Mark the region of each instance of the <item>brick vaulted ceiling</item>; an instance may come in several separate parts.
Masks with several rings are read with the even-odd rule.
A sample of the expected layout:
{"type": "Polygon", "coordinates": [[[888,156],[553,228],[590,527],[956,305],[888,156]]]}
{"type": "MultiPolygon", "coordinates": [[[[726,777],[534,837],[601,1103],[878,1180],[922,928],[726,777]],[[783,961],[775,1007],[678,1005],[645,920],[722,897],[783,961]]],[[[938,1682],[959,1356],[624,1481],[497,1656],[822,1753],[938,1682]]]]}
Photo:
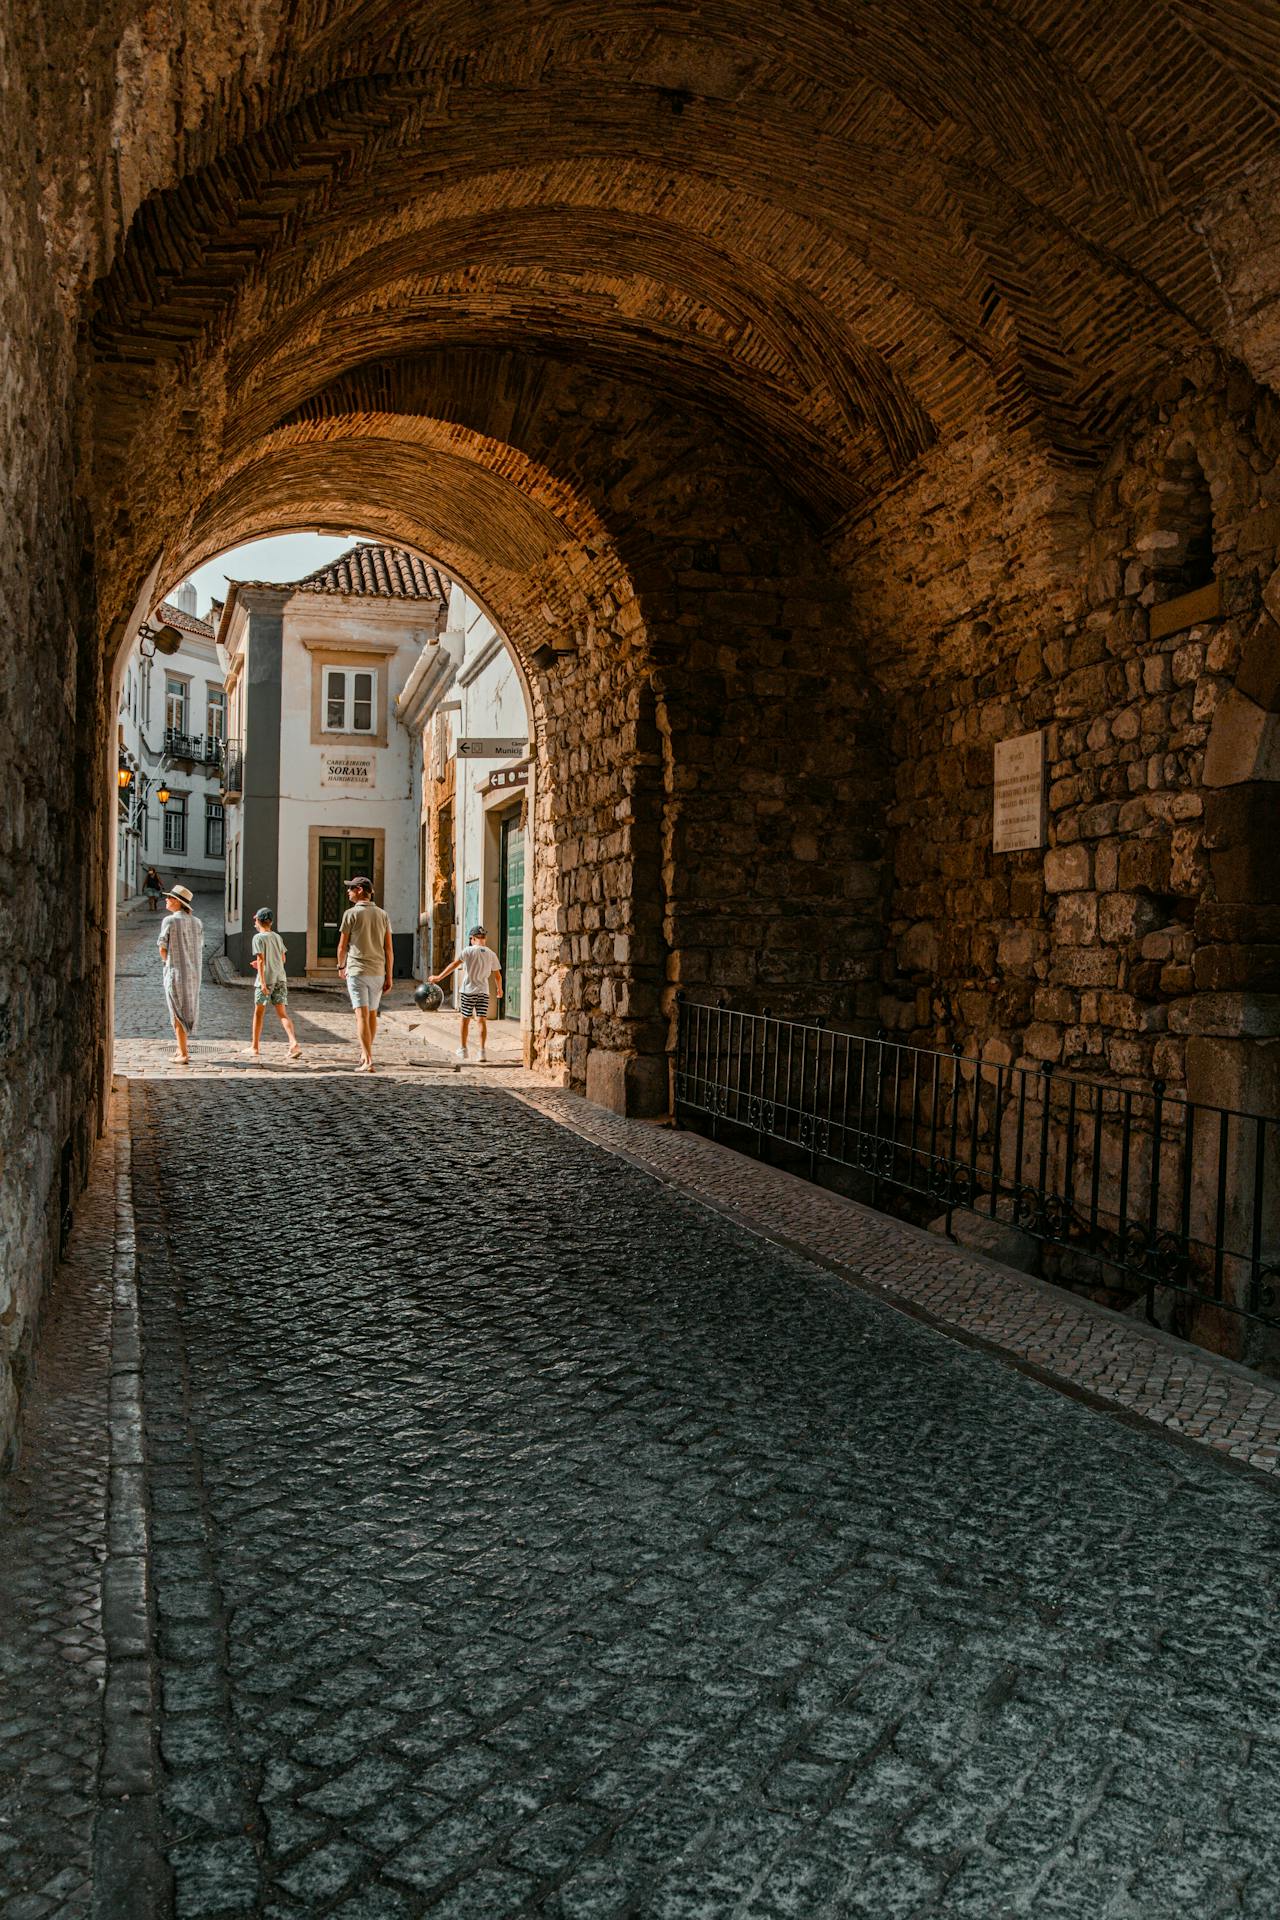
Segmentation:
{"type": "Polygon", "coordinates": [[[91,305],[99,462],[124,462],[163,384],[174,390],[216,361],[221,454],[374,401],[416,357],[476,354],[558,358],[645,390],[674,409],[698,407],[750,444],[824,527],[859,513],[929,449],[984,421],[1032,435],[1060,461],[1090,460],[1155,370],[1209,343],[1238,351],[1241,320],[1214,249],[1214,217],[1239,183],[1280,155],[1280,16],[1271,0],[797,0],[638,4],[630,0],[261,1],[250,30],[235,11],[222,54],[210,27],[165,53],[162,80],[179,132],[162,141],[140,103],[158,80],[142,21],[122,35],[145,79],[132,81],[138,148],[120,133],[121,164],[140,184],[91,305]]]}

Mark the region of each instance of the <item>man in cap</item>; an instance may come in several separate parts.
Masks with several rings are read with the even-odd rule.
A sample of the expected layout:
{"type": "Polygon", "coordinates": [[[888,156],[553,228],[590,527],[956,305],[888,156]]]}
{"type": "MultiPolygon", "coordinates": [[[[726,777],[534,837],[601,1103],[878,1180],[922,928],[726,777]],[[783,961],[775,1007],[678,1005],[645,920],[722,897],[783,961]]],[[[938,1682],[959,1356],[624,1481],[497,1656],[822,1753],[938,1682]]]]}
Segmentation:
{"type": "Polygon", "coordinates": [[[361,1058],[357,1071],[373,1073],[373,1046],[378,1024],[378,1012],[383,993],[391,988],[393,968],[393,947],[389,916],[373,902],[373,882],[366,876],[353,876],[346,884],[350,904],[341,922],[337,959],[339,972],[345,978],[355,1019],[361,1058]]]}

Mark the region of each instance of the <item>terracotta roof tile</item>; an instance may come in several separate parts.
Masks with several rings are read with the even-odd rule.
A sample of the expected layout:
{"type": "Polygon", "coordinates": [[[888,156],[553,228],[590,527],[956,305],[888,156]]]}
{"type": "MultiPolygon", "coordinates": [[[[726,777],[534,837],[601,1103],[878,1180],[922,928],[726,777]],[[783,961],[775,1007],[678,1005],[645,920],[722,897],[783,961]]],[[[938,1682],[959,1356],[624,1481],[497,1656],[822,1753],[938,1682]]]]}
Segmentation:
{"type": "Polygon", "coordinates": [[[294,584],[295,591],[392,598],[449,600],[449,581],[433,565],[404,550],[376,544],[360,544],[294,584]]]}
{"type": "Polygon", "coordinates": [[[181,632],[186,632],[210,639],[214,638],[215,628],[211,623],[186,612],[172,603],[163,602],[151,616],[153,622],[166,623],[181,632]]]}

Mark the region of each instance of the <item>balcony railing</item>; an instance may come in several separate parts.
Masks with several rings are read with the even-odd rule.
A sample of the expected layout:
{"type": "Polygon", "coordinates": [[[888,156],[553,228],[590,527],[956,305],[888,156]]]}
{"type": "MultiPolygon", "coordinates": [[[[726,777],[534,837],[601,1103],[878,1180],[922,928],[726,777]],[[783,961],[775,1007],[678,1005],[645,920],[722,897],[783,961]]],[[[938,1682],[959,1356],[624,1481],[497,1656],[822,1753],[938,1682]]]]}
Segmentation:
{"type": "Polygon", "coordinates": [[[243,791],[244,756],[241,744],[237,741],[224,741],[220,743],[221,787],[224,799],[239,796],[243,791]]]}
{"type": "Polygon", "coordinates": [[[190,734],[174,728],[165,728],[163,751],[171,759],[186,761],[194,765],[217,766],[221,764],[224,744],[220,736],[213,734],[190,734]]]}
{"type": "Polygon", "coordinates": [[[1154,1319],[1157,1294],[1280,1328],[1280,1118],[1208,1105],[1169,1094],[1158,1079],[1142,1089],[1082,1080],[1066,1073],[996,1065],[787,1020],[681,1001],[678,1012],[674,1115],[765,1156],[777,1142],[815,1178],[824,1163],[865,1174],[874,1205],[884,1189],[925,1200],[947,1214],[967,1208],[1078,1257],[1064,1277],[1145,1294],[1148,1317],[1154,1319]]]}

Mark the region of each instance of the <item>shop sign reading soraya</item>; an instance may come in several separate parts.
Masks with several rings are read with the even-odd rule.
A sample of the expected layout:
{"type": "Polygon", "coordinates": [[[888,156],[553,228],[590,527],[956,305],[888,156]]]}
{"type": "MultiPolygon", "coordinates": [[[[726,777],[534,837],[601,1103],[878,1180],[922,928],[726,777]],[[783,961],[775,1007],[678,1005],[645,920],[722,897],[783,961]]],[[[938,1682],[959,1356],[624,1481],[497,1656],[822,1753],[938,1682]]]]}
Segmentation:
{"type": "Polygon", "coordinates": [[[321,785],[354,789],[369,790],[375,786],[374,759],[372,754],[334,752],[323,755],[321,785]]]}

